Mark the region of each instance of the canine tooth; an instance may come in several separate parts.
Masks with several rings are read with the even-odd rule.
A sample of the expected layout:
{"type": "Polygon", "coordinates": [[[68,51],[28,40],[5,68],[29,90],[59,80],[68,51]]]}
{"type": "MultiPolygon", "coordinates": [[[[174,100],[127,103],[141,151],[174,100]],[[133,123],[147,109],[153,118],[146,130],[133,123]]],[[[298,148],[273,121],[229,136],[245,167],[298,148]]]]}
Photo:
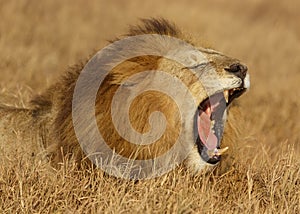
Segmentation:
{"type": "Polygon", "coordinates": [[[207,153],[209,156],[210,157],[212,157],[216,155],[216,156],[220,156],[226,152],[229,148],[230,147],[226,147],[222,149],[218,149],[216,148],[213,150],[208,150],[207,153]]]}
{"type": "Polygon", "coordinates": [[[226,147],[222,149],[217,149],[215,152],[216,155],[221,155],[226,152],[229,148],[230,147],[226,147]]]}
{"type": "Polygon", "coordinates": [[[227,104],[229,99],[229,94],[228,90],[226,90],[222,93],[224,93],[224,96],[225,98],[227,104]]]}

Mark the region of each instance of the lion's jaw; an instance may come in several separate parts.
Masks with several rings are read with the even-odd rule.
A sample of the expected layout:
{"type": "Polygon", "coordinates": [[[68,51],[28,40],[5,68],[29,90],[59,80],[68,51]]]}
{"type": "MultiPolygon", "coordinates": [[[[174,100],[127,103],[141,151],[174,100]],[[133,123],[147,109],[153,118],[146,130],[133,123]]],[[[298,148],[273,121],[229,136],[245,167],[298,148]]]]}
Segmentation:
{"type": "Polygon", "coordinates": [[[210,56],[213,63],[209,63],[202,69],[206,72],[200,74],[204,87],[207,92],[207,96],[201,100],[196,115],[196,121],[197,119],[196,127],[198,134],[196,144],[188,156],[186,163],[187,166],[195,172],[197,172],[209,165],[212,166],[217,164],[221,159],[221,155],[229,148],[227,147],[221,149],[221,143],[223,135],[223,131],[227,117],[227,110],[233,100],[239,97],[250,88],[250,78],[246,66],[241,64],[236,60],[225,56],[212,50],[209,50],[209,54],[217,55],[217,59],[210,56]],[[221,64],[218,64],[218,60],[220,60],[221,64]],[[211,69],[204,68],[209,66],[211,69]]]}

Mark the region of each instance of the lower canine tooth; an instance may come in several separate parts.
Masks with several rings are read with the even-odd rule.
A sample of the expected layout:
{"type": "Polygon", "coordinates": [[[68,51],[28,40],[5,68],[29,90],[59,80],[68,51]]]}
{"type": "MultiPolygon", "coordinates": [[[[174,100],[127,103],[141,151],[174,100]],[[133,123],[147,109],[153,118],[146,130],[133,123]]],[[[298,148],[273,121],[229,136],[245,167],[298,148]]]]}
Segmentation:
{"type": "Polygon", "coordinates": [[[226,101],[227,104],[229,99],[229,94],[228,90],[226,90],[222,93],[224,93],[224,97],[226,101]]]}
{"type": "Polygon", "coordinates": [[[212,157],[216,155],[217,156],[219,156],[225,153],[229,148],[230,147],[226,147],[222,149],[220,149],[214,148],[216,149],[207,151],[207,154],[210,156],[208,157],[212,157]]]}
{"type": "Polygon", "coordinates": [[[222,149],[216,149],[218,150],[214,153],[217,155],[221,155],[226,152],[229,148],[230,147],[226,147],[222,149]]]}

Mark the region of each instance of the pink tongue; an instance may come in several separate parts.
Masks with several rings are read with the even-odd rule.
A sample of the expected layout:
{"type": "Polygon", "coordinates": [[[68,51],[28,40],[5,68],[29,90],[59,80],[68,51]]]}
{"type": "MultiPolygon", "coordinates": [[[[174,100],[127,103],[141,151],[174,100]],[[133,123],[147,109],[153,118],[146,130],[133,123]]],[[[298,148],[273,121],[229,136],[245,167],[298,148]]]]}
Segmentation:
{"type": "Polygon", "coordinates": [[[209,150],[215,150],[213,149],[217,148],[217,138],[213,132],[211,130],[211,119],[210,121],[211,110],[209,106],[206,111],[206,112],[201,111],[200,115],[198,117],[198,122],[197,120],[198,126],[198,133],[202,142],[207,148],[209,150]]]}

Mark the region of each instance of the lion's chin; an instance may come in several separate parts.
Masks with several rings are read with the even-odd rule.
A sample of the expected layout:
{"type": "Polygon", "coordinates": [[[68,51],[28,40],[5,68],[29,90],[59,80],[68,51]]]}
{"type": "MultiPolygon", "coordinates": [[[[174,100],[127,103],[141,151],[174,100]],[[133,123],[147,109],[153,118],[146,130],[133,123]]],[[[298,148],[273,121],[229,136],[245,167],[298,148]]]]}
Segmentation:
{"type": "Polygon", "coordinates": [[[185,165],[193,174],[197,174],[202,173],[200,174],[207,172],[208,170],[212,170],[215,165],[216,164],[211,164],[205,161],[201,156],[198,151],[198,149],[196,145],[190,152],[186,160],[185,161],[185,165]]]}

